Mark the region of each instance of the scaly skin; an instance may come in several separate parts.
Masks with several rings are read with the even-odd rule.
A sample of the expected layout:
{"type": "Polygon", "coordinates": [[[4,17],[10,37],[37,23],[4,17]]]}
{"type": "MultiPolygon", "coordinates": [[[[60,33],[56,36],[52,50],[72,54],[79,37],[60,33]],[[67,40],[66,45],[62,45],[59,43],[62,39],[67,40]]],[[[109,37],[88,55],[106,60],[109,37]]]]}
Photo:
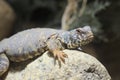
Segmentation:
{"type": "Polygon", "coordinates": [[[82,28],[78,28],[70,31],[56,30],[57,29],[44,28],[38,28],[26,30],[18,33],[9,38],[5,39],[0,42],[0,76],[6,72],[9,66],[9,60],[16,62],[24,61],[34,57],[40,55],[46,51],[48,51],[53,54],[53,55],[59,62],[59,63],[63,62],[64,64],[65,60],[64,58],[68,57],[67,56],[64,52],[61,52],[65,49],[79,48],[79,47],[88,43],[92,41],[93,37],[93,34],[89,26],[86,26],[82,28]]]}

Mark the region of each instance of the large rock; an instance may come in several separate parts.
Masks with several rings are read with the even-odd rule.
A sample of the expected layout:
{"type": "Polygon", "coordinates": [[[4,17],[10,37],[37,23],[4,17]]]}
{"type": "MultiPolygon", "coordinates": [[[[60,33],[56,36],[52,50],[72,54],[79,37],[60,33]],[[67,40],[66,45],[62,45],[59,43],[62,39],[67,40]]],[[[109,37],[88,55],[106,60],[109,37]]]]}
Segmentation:
{"type": "Polygon", "coordinates": [[[9,36],[11,32],[13,27],[13,23],[15,22],[15,17],[16,17],[14,12],[10,5],[6,2],[4,1],[6,0],[0,0],[0,40],[4,38],[9,36]]]}
{"type": "Polygon", "coordinates": [[[47,52],[45,53],[41,56],[31,62],[29,61],[24,62],[20,63],[12,63],[9,70],[7,75],[5,79],[6,80],[111,80],[111,78],[108,72],[104,66],[95,58],[83,52],[72,50],[66,50],[64,51],[67,55],[68,53],[68,58],[64,59],[66,60],[66,64],[62,64],[62,66],[60,69],[57,60],[55,65],[55,59],[54,61],[53,57],[49,56],[47,52]]]}

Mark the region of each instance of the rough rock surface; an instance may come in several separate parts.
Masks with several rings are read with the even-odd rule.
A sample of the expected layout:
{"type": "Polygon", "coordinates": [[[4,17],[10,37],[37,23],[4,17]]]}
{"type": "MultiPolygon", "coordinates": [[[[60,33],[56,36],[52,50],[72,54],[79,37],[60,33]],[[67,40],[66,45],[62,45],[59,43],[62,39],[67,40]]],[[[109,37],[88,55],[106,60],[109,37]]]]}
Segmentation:
{"type": "Polygon", "coordinates": [[[4,38],[9,36],[13,27],[13,25],[15,21],[15,17],[16,17],[14,12],[10,5],[6,2],[4,1],[6,0],[0,0],[0,40],[4,38]]]}
{"type": "Polygon", "coordinates": [[[38,80],[111,80],[111,78],[109,74],[105,68],[98,60],[91,56],[85,53],[79,51],[71,50],[64,50],[65,53],[68,54],[68,58],[64,59],[66,60],[66,64],[62,64],[62,66],[63,67],[59,68],[57,60],[55,66],[55,61],[47,52],[42,55],[42,56],[37,58],[37,59],[20,63],[12,63],[9,70],[7,75],[5,79],[6,80],[38,80]]]}

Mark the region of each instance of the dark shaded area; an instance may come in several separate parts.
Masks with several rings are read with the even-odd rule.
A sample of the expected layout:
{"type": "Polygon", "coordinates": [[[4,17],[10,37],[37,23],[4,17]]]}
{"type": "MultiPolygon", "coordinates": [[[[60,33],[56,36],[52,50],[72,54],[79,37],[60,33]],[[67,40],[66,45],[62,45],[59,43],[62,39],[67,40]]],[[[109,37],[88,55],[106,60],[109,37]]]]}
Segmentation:
{"type": "Polygon", "coordinates": [[[120,11],[120,2],[119,0],[113,1],[115,0],[109,0],[111,1],[111,5],[104,10],[98,13],[97,15],[99,19],[99,20],[102,24],[103,25],[102,29],[104,30],[104,35],[108,38],[108,42],[104,43],[102,43],[104,42],[100,43],[99,47],[96,47],[100,49],[97,51],[102,51],[99,54],[100,59],[102,63],[106,66],[111,75],[113,79],[114,80],[119,80],[120,78],[120,15],[119,17],[120,11]]]}
{"type": "Polygon", "coordinates": [[[46,8],[42,7],[44,8],[39,8],[34,11],[33,12],[31,15],[30,21],[33,22],[41,24],[47,24],[47,21],[48,23],[51,19],[51,18],[55,19],[54,18],[53,14],[54,16],[54,12],[47,8],[46,8]]]}
{"type": "Polygon", "coordinates": [[[64,9],[66,5],[66,1],[64,0],[49,0],[51,1],[47,0],[28,0],[22,1],[18,0],[20,1],[16,0],[6,0],[11,6],[15,12],[17,16],[17,20],[16,20],[13,32],[13,34],[17,32],[22,30],[31,28],[36,27],[54,27],[54,29],[56,25],[58,29],[59,28],[60,28],[61,19],[64,9]]]}

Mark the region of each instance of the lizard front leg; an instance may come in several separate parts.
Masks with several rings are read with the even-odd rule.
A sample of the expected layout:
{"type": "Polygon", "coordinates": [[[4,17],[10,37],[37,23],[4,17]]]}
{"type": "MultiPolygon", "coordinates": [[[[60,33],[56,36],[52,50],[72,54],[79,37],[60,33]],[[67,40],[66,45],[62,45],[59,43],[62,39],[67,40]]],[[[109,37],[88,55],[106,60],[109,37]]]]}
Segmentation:
{"type": "Polygon", "coordinates": [[[7,57],[4,53],[0,53],[0,76],[5,73],[8,69],[9,65],[9,61],[7,57]]]}
{"type": "Polygon", "coordinates": [[[65,63],[65,58],[69,57],[67,56],[68,55],[63,52],[64,48],[65,49],[60,40],[59,40],[55,37],[52,36],[52,38],[51,36],[47,42],[47,45],[49,52],[53,53],[54,58],[57,59],[61,67],[61,62],[65,63]]]}
{"type": "Polygon", "coordinates": [[[61,64],[61,62],[65,63],[65,59],[63,59],[68,57],[67,54],[66,54],[62,51],[58,49],[56,49],[52,51],[53,54],[55,59],[59,59],[58,60],[61,64]]]}

